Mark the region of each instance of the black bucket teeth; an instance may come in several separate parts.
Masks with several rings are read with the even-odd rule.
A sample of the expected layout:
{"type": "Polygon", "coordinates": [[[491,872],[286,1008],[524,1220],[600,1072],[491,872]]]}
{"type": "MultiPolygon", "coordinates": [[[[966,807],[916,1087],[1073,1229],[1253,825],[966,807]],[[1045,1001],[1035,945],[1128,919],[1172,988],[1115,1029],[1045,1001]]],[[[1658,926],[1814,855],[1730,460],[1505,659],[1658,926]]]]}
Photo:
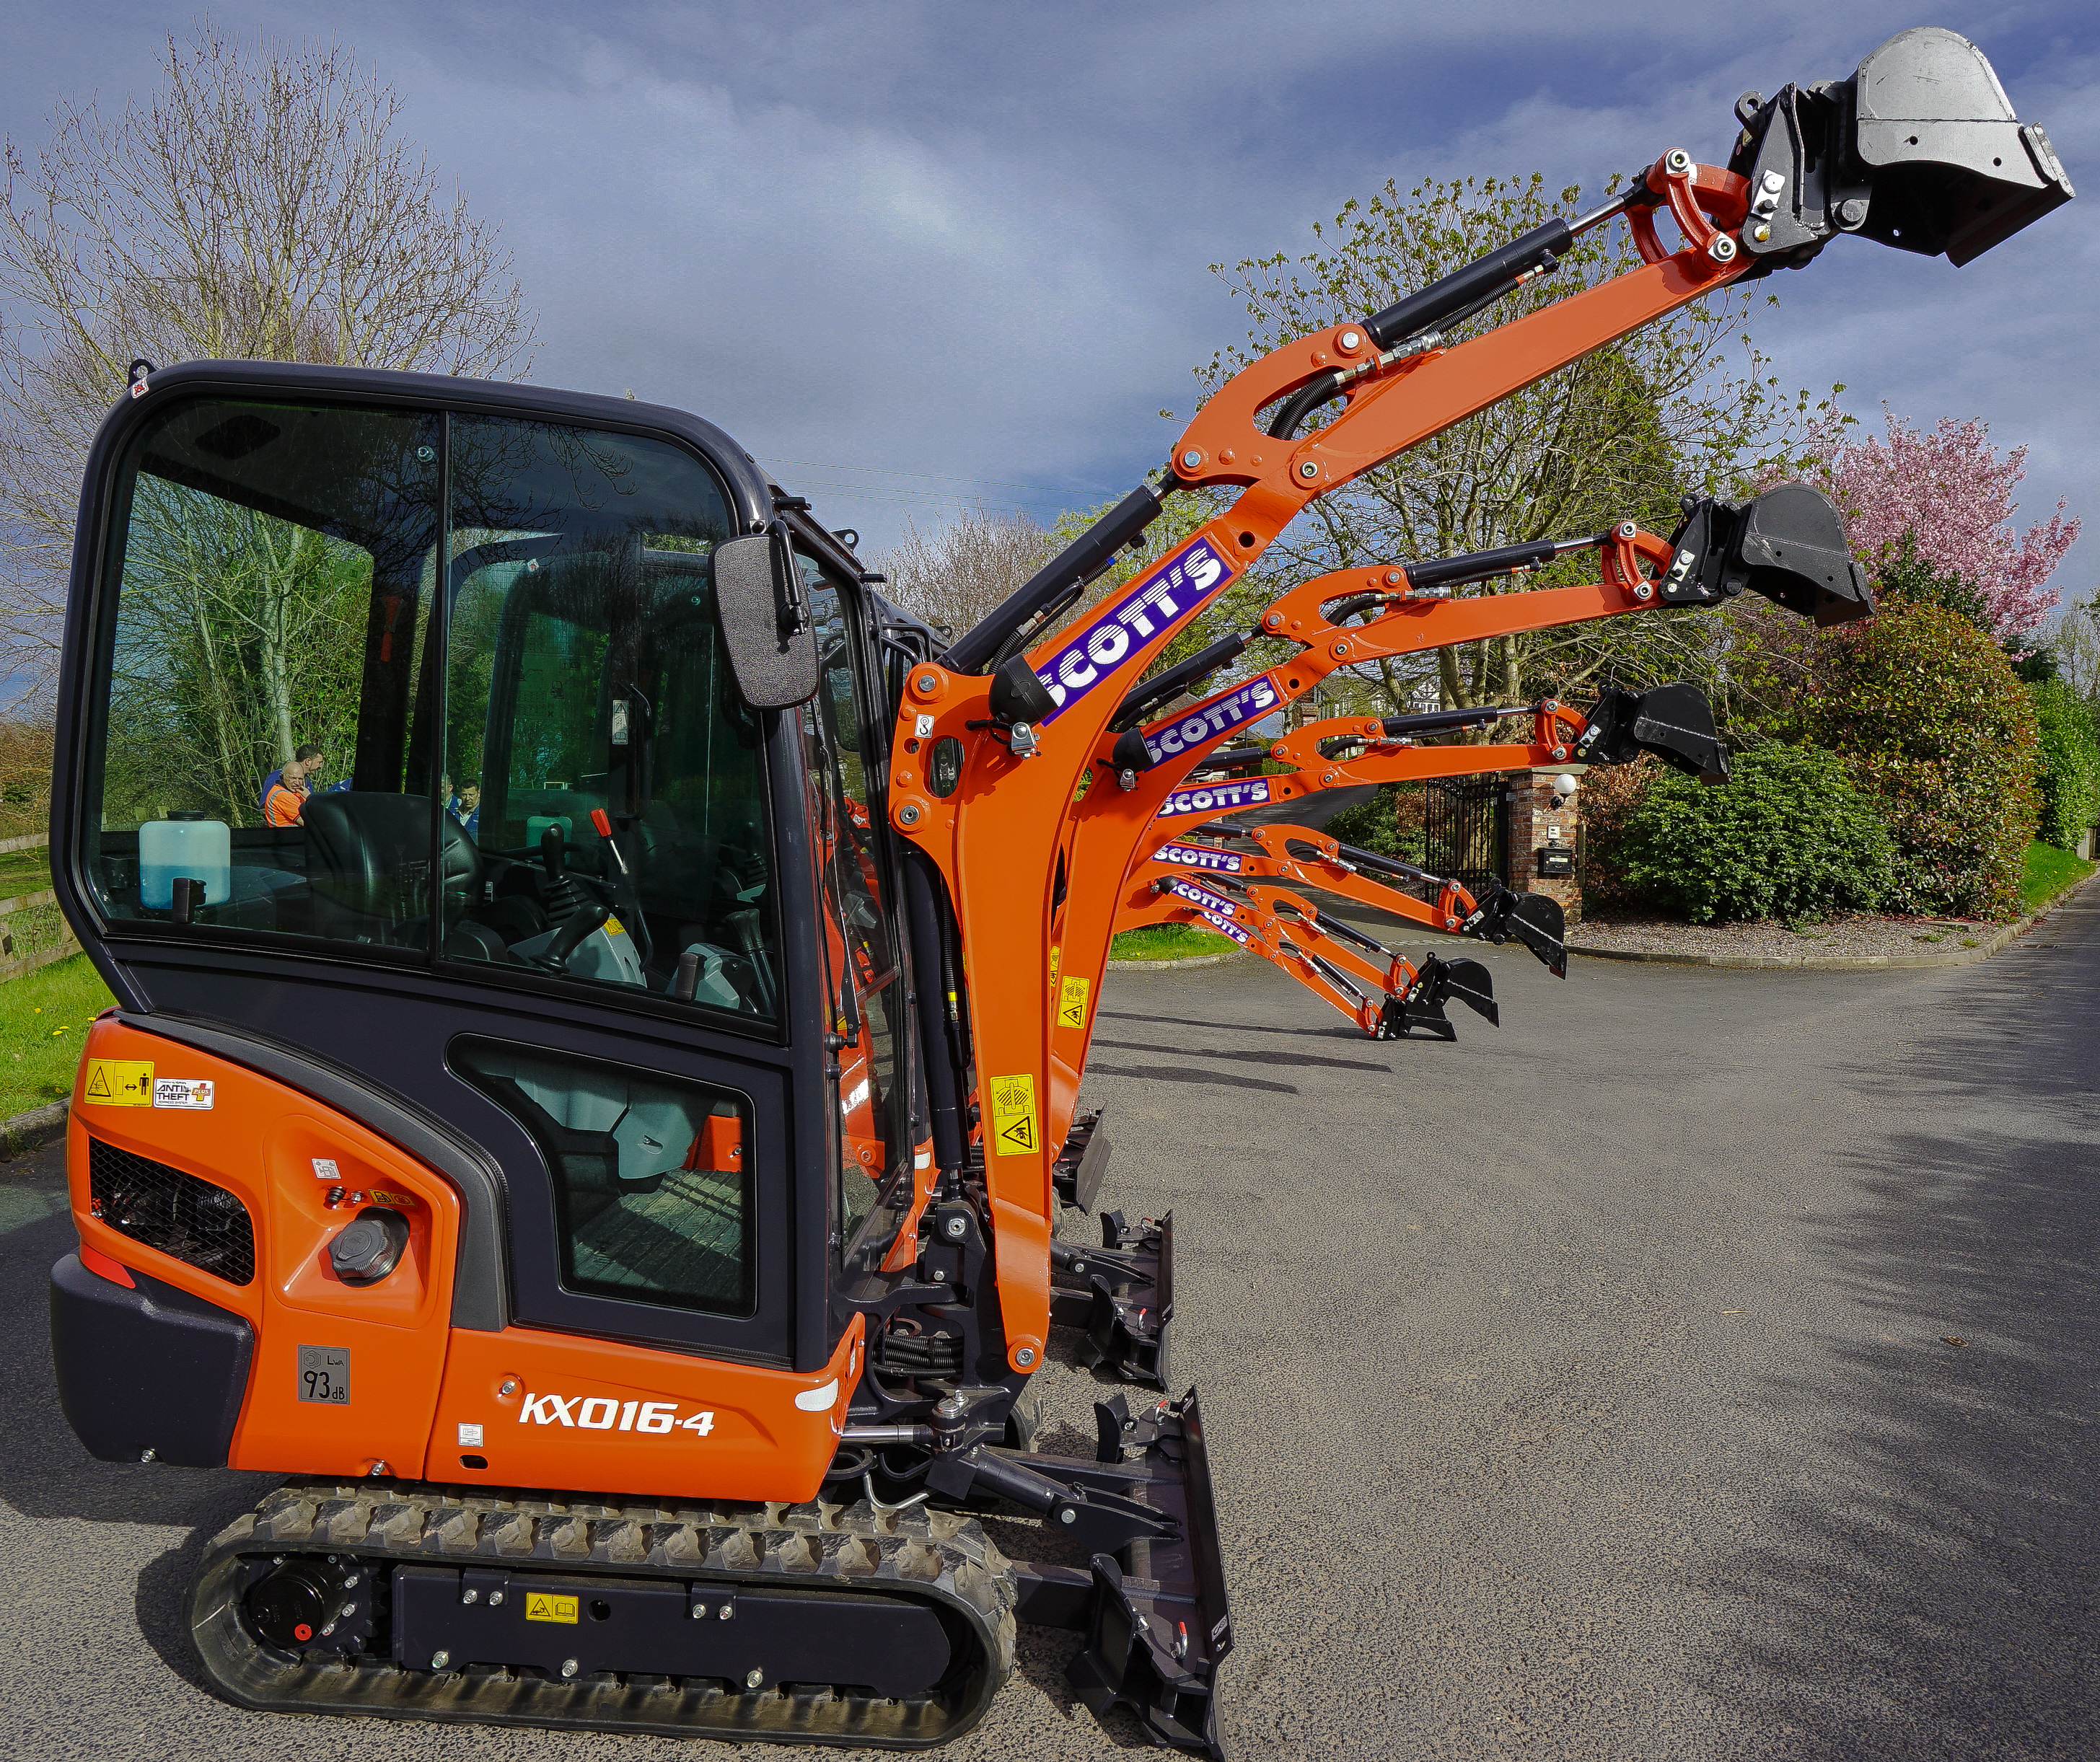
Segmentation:
{"type": "Polygon", "coordinates": [[[1444,1007],[1448,1002],[1458,1001],[1498,1026],[1498,1008],[1493,996],[1493,976],[1484,964],[1466,958],[1448,961],[1432,954],[1423,960],[1414,984],[1404,995],[1389,996],[1382,1011],[1376,1038],[1400,1038],[1419,1031],[1449,1042],[1458,1037],[1444,1007]]]}
{"type": "Polygon", "coordinates": [[[2071,183],[2042,128],[2019,121],[1988,61],[1975,44],[1946,29],[1927,27],[1903,31],[1868,55],[1851,79],[1785,85],[1770,101],[1747,93],[1736,108],[1744,129],[1729,166],[1751,187],[1751,215],[1740,236],[1743,249],[1765,267],[1806,263],[1833,238],[1851,232],[1894,247],[1965,264],[2075,196],[2071,183]]]}
{"type": "Polygon", "coordinates": [[[2041,129],[2020,124],[1988,59],[1975,44],[1943,27],[1921,27],[1899,33],[1866,56],[1855,74],[1855,151],[1873,178],[1873,191],[1861,233],[1901,249],[1947,257],[1961,266],[2074,197],[2072,186],[2041,129]]]}
{"type": "Polygon", "coordinates": [[[1693,499],[1671,540],[1676,553],[1661,584],[1666,604],[1712,605],[1747,590],[1755,592],[1824,627],[1872,616],[1876,606],[1864,567],[1852,557],[1842,515],[1827,495],[1806,484],[1787,482],[1743,503],[1693,499]]]}

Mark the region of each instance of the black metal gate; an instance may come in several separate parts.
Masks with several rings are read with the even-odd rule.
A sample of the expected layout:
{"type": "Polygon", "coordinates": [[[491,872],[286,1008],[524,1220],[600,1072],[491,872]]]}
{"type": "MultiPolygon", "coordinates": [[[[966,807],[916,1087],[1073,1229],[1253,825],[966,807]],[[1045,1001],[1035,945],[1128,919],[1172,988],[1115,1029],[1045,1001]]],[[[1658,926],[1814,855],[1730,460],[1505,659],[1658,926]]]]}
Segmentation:
{"type": "Polygon", "coordinates": [[[1458,882],[1476,892],[1489,879],[1507,884],[1507,785],[1500,776],[1427,782],[1424,806],[1425,866],[1439,876],[1458,882]]]}

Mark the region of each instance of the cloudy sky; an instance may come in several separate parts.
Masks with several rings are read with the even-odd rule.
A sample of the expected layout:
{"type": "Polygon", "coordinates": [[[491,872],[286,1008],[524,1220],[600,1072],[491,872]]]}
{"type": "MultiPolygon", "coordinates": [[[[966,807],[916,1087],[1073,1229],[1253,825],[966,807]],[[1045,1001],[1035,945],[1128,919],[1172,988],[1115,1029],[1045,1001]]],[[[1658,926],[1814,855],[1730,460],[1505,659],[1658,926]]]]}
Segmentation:
{"type": "MultiPolygon", "coordinates": [[[[1842,240],[1806,271],[1774,278],[1782,305],[1758,320],[1758,339],[1792,385],[1846,384],[1855,413],[1984,418],[2000,444],[2032,447],[2023,517],[2039,518],[2058,497],[2099,522],[2100,11],[2086,0],[1998,7],[1960,3],[1594,3],[1057,4],[452,4],[366,0],[360,7],[214,5],[222,29],[346,42],[407,99],[406,125],[504,231],[540,325],[535,381],[670,402],[708,415],[872,546],[973,501],[1050,516],[1122,493],[1162,456],[1192,402],[1192,370],[1246,325],[1208,264],[1308,247],[1310,224],[1392,177],[1525,173],[1591,186],[1680,143],[1710,163],[1726,157],[1738,91],[1849,74],[1867,49],[1913,23],[1948,24],[1982,43],[2024,119],[2044,123],[2085,197],[1965,269],[1842,240]]],[[[88,0],[33,9],[16,0],[0,69],[0,130],[33,152],[57,94],[98,95],[108,108],[151,89],[165,32],[189,14],[88,0]]],[[[2083,597],[2100,585],[2100,523],[2055,583],[2083,597]]]]}

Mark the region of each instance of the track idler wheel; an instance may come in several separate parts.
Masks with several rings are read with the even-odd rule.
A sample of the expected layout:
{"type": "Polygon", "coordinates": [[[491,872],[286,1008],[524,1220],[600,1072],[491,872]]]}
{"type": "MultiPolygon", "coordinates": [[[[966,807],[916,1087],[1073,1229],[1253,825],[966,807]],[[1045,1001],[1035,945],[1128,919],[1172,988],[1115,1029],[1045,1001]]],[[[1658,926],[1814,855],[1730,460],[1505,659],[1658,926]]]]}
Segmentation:
{"type": "Polygon", "coordinates": [[[320,1641],[324,1633],[329,1633],[348,1597],[348,1570],[319,1557],[300,1557],[285,1561],[255,1584],[245,1597],[245,1610],[255,1631],[270,1644],[294,1651],[320,1641]]]}

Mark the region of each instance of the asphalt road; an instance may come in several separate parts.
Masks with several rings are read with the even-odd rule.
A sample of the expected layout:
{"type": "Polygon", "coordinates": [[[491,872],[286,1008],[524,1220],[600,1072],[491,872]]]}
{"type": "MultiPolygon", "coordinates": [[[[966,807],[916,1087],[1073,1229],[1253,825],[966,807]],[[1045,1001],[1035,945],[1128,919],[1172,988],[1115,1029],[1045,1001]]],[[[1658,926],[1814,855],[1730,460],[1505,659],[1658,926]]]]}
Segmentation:
{"type": "MultiPolygon", "coordinates": [[[[1224,1729],[1234,1757],[2011,1758],[2100,1755],[2100,1461],[2093,1130],[2100,1110],[2100,889],[2002,956],[1973,969],[1881,975],[1740,973],[1579,961],[1564,986],[1514,949],[1491,952],[1506,1026],[1462,1018],[1460,1044],[1372,1043],[1260,964],[1115,976],[1105,987],[1089,1096],[1110,1109],[1116,1148],[1104,1202],[1177,1216],[1180,1375],[1204,1390],[1240,1644],[1224,1670],[1224,1729]]],[[[268,1484],[259,1478],[91,1462],[55,1412],[43,1337],[45,1269],[72,1241],[51,1153],[0,1165],[0,1750],[37,1757],[633,1758],[702,1753],[660,1741],[253,1716],[201,1691],[178,1622],[179,1596],[200,1544],[268,1484]]],[[[1102,1756],[1132,1741],[1128,1726],[1100,1727],[1063,1689],[1061,1636],[1032,1636],[1020,1675],[955,1758],[1102,1756]]],[[[1089,1438],[1090,1377],[1059,1363],[1045,1371],[1050,1408],[1089,1438]]]]}

